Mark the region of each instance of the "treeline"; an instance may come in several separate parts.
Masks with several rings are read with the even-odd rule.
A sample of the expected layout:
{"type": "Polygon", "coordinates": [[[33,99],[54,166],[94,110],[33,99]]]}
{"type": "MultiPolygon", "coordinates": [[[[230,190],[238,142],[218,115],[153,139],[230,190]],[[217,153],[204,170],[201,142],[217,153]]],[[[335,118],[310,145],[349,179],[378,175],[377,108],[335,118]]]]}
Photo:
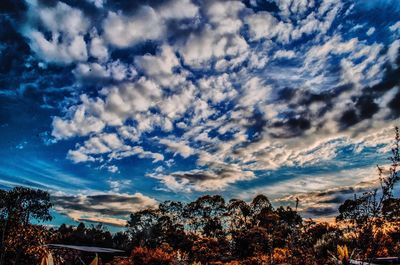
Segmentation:
{"type": "Polygon", "coordinates": [[[281,207],[274,209],[266,196],[258,195],[249,203],[235,199],[227,202],[220,196],[203,196],[192,202],[186,204],[168,201],[160,204],[158,209],[141,211],[132,214],[128,223],[128,229],[133,246],[139,246],[148,252],[145,256],[151,255],[151,249],[160,249],[166,253],[178,257],[188,265],[198,261],[202,264],[209,264],[213,262],[227,262],[240,261],[244,264],[267,264],[271,262],[278,264],[285,262],[289,264],[325,264],[328,250],[335,248],[342,235],[339,231],[325,223],[321,225],[311,221],[303,221],[300,215],[290,207],[281,207]],[[316,248],[313,247],[328,234],[330,239],[322,243],[316,248]]]}
{"type": "MultiPolygon", "coordinates": [[[[349,264],[350,258],[371,262],[375,257],[400,256],[400,200],[394,189],[400,178],[398,170],[400,164],[400,131],[396,128],[393,148],[389,166],[385,168],[378,166],[380,188],[363,193],[345,201],[339,208],[336,223],[318,223],[311,220],[304,220],[295,209],[288,207],[274,208],[266,196],[258,195],[251,202],[235,199],[228,201],[218,195],[201,197],[191,202],[165,201],[156,208],[138,211],[131,214],[125,230],[113,235],[101,225],[86,227],[83,223],[76,227],[62,225],[56,229],[31,224],[31,219],[42,221],[50,220],[51,216],[49,211],[52,206],[48,192],[19,187],[6,191],[0,191],[0,205],[1,251],[0,264],[38,264],[40,258],[48,252],[46,244],[55,243],[107,247],[125,250],[128,257],[112,263],[121,265],[138,264],[297,264],[311,265],[318,264],[349,264]]],[[[63,261],[58,260],[55,264],[79,264],[75,254],[61,253],[63,261]]],[[[111,262],[113,256],[102,256],[103,260],[111,262]]]]}

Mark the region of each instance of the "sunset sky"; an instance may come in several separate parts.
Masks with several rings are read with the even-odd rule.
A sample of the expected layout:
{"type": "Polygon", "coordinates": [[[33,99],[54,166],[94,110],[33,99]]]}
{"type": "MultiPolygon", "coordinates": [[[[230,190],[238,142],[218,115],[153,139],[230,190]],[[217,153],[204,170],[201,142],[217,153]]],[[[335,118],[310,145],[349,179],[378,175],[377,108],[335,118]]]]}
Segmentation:
{"type": "Polygon", "coordinates": [[[222,194],[226,199],[239,198],[248,201],[257,194],[264,193],[277,205],[294,205],[295,199],[300,198],[299,209],[303,217],[321,218],[335,215],[338,203],[376,185],[377,173],[376,164],[387,164],[394,127],[400,115],[400,0],[245,0],[241,1],[163,0],[132,1],[126,0],[12,0],[0,2],[0,188],[7,189],[20,185],[48,190],[53,197],[55,224],[63,222],[84,221],[122,225],[130,212],[152,206],[163,200],[189,201],[205,194],[222,194]]]}

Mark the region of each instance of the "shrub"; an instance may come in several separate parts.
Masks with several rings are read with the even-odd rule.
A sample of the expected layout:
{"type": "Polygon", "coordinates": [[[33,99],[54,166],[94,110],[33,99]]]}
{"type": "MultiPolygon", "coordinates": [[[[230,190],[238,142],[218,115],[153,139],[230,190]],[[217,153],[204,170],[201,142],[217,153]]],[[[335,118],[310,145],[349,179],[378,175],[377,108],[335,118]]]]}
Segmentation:
{"type": "Polygon", "coordinates": [[[159,248],[153,249],[148,248],[144,247],[137,247],[132,251],[131,256],[131,260],[133,265],[139,265],[143,264],[152,265],[166,265],[170,264],[172,260],[172,256],[170,254],[159,248]]]}

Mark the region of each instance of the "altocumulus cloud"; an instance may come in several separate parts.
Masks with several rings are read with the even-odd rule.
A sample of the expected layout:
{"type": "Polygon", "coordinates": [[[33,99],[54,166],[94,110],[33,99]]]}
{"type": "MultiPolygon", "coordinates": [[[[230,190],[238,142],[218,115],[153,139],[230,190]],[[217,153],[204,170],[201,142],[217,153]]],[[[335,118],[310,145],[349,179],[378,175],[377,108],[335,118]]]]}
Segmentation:
{"type": "MultiPolygon", "coordinates": [[[[390,104],[396,97],[398,80],[382,88],[391,71],[397,71],[398,46],[396,40],[397,33],[385,40],[370,41],[367,36],[346,36],[341,28],[350,27],[344,19],[357,11],[357,7],[344,1],[306,1],[302,4],[288,4],[276,0],[277,11],[257,10],[257,4],[220,1],[168,1],[161,3],[133,4],[130,12],[118,11],[118,7],[102,7],[97,18],[100,22],[92,26],[79,7],[70,7],[62,2],[50,7],[39,4],[30,8],[38,10],[38,20],[52,33],[64,36],[70,46],[83,34],[89,39],[73,51],[83,50],[77,57],[73,54],[56,59],[49,53],[38,50],[39,55],[49,62],[78,63],[76,73],[82,76],[87,75],[100,79],[107,76],[112,82],[100,88],[98,96],[81,95],[80,103],[65,110],[66,116],[53,119],[53,134],[58,140],[78,136],[87,139],[67,156],[76,162],[87,162],[131,156],[150,158],[155,162],[163,161],[163,151],[146,150],[143,143],[154,137],[172,153],[187,158],[193,155],[197,157],[190,172],[168,172],[163,176],[157,173],[157,178],[169,187],[168,183],[187,187],[179,190],[207,190],[224,188],[235,181],[252,179],[251,170],[270,170],[285,166],[314,164],[333,158],[343,142],[352,141],[375,145],[386,141],[370,143],[362,137],[380,133],[397,115],[396,107],[390,104]],[[134,47],[146,41],[154,41],[158,47],[153,54],[135,55],[133,61],[125,64],[109,55],[123,48],[134,47]],[[61,25],[55,27],[45,22],[61,10],[72,14],[60,18],[61,25]],[[93,56],[91,62],[85,62],[88,49],[93,56]],[[226,177],[225,172],[234,172],[235,178],[226,177]],[[110,69],[111,64],[119,64],[118,68],[110,69]],[[212,185],[204,184],[215,178],[212,185]],[[113,144],[106,139],[113,136],[113,144]],[[106,130],[114,133],[105,134],[106,130]],[[180,137],[176,138],[178,129],[180,137]]],[[[34,48],[41,45],[33,31],[29,34],[34,48]]],[[[394,32],[396,21],[382,31],[394,32]]],[[[59,49],[64,52],[64,43],[58,43],[59,49]]]]}
{"type": "MultiPolygon", "coordinates": [[[[400,13],[398,3],[391,1],[379,1],[372,7],[359,1],[297,0],[244,1],[171,0],[163,1],[115,1],[90,0],[77,2],[66,1],[27,1],[26,9],[18,20],[18,28],[36,57],[49,66],[63,66],[69,70],[77,90],[58,107],[60,111],[52,120],[52,136],[56,142],[71,141],[75,143],[65,155],[74,163],[92,164],[116,174],[120,172],[114,163],[129,158],[138,158],[152,161],[151,165],[144,177],[159,183],[164,190],[176,192],[202,192],[224,190],[244,182],[257,181],[264,172],[285,168],[318,166],[336,159],[345,149],[357,154],[369,148],[382,149],[390,141],[390,128],[400,115],[399,62],[400,13]],[[393,12],[378,27],[365,16],[364,12],[393,12]]],[[[150,199],[138,193],[132,197],[104,196],[73,196],[71,204],[61,197],[55,200],[61,211],[73,216],[87,205],[92,205],[87,210],[92,214],[95,210],[105,215],[126,215],[129,205],[142,204],[150,199]],[[107,209],[116,198],[120,200],[117,213],[107,209]],[[74,209],[73,203],[82,208],[74,209]]],[[[98,217],[88,216],[92,220],[98,217]]]]}

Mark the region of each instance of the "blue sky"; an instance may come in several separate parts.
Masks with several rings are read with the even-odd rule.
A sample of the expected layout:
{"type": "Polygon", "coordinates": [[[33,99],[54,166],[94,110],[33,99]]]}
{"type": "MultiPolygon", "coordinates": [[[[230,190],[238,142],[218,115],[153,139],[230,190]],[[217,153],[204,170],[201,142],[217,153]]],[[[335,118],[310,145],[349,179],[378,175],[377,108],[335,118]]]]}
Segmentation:
{"type": "Polygon", "coordinates": [[[344,0],[250,0],[244,1],[158,0],[136,1],[84,0],[25,0],[1,2],[0,63],[0,189],[21,185],[48,190],[53,195],[55,223],[83,221],[123,225],[130,211],[156,206],[162,200],[191,200],[205,194],[223,194],[227,199],[236,198],[248,200],[260,193],[267,195],[277,205],[293,205],[296,197],[300,198],[300,210],[304,217],[320,218],[334,215],[338,204],[353,194],[376,186],[376,164],[386,164],[394,128],[400,114],[399,58],[400,39],[400,2],[395,0],[348,1],[344,0]]]}

